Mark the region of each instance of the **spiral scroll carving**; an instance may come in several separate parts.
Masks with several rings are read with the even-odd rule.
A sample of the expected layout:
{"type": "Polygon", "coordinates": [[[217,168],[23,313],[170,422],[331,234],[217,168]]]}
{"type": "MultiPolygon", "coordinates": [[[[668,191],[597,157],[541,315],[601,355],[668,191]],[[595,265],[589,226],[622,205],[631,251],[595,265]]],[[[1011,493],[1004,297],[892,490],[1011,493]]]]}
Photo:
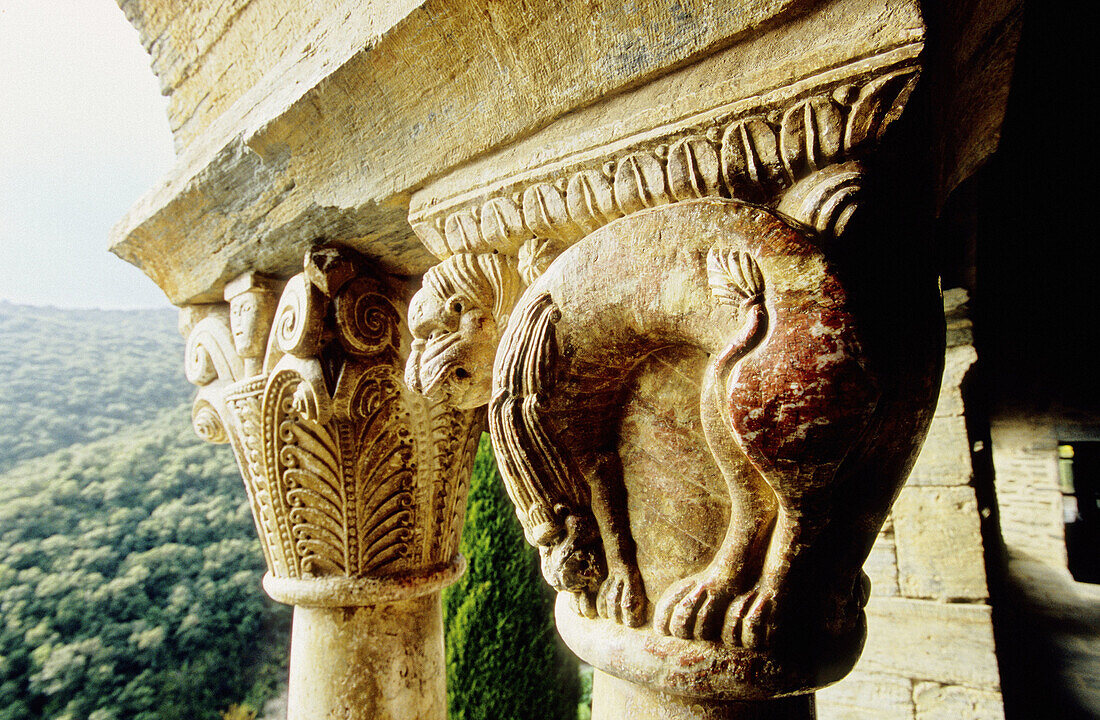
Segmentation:
{"type": "Polygon", "coordinates": [[[389,300],[377,290],[375,285],[363,279],[351,281],[348,286],[334,301],[335,315],[341,343],[348,352],[360,355],[373,355],[387,348],[396,348],[400,342],[399,328],[401,320],[400,315],[389,300]]]}
{"type": "Polygon", "coordinates": [[[194,405],[192,415],[192,425],[197,435],[204,440],[216,444],[224,444],[229,442],[229,435],[217,411],[209,401],[200,401],[194,405]]]}
{"type": "Polygon", "coordinates": [[[295,276],[288,282],[279,300],[276,310],[272,332],[274,340],[282,351],[300,357],[305,357],[315,354],[319,348],[321,326],[323,318],[321,294],[308,282],[303,274],[295,276]]]}

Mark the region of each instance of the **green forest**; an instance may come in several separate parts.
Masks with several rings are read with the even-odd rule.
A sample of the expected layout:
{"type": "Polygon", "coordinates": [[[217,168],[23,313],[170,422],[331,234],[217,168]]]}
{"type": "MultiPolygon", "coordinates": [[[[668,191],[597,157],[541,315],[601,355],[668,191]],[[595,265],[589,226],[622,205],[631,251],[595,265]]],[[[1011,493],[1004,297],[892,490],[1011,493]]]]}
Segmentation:
{"type": "MultiPolygon", "coordinates": [[[[284,690],[291,609],[270,601],[260,588],[263,560],[240,478],[228,447],[204,444],[190,429],[190,401],[193,391],[182,374],[183,341],[175,330],[175,311],[85,311],[0,305],[0,365],[10,385],[0,400],[0,533],[6,551],[0,558],[0,720],[249,720],[263,716],[265,704],[284,690]]],[[[576,662],[557,640],[550,614],[552,600],[501,485],[487,441],[483,438],[471,487],[469,515],[462,542],[471,570],[444,595],[450,719],[570,720],[587,715],[587,698],[580,699],[576,662]]]]}
{"type": "Polygon", "coordinates": [[[202,443],[190,430],[190,388],[182,374],[183,341],[175,330],[174,311],[66,311],[1,304],[0,309],[0,366],[11,390],[0,397],[0,530],[5,551],[0,561],[0,720],[220,720],[232,704],[259,708],[283,680],[290,611],[268,600],[259,585],[263,562],[236,467],[227,448],[202,443]]]}

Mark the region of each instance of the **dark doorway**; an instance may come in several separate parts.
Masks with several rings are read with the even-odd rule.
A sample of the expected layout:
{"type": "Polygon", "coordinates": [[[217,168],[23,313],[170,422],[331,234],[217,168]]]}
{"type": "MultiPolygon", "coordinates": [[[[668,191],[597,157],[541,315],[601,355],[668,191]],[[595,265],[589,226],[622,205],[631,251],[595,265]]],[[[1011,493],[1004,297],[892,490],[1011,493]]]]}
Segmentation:
{"type": "Polygon", "coordinates": [[[1059,444],[1059,467],[1064,506],[1065,532],[1069,571],[1077,582],[1100,583],[1100,497],[1100,442],[1091,441],[1059,444]]]}

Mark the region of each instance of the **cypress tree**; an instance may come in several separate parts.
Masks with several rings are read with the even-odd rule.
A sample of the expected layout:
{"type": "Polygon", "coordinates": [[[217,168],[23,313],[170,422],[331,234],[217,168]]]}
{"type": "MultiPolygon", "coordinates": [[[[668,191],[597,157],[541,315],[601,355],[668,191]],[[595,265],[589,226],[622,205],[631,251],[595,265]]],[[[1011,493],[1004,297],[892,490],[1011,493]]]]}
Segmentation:
{"type": "Polygon", "coordinates": [[[483,434],[475,460],[465,525],[460,547],[469,564],[466,575],[444,595],[447,677],[451,720],[576,720],[579,688],[577,662],[558,638],[552,618],[553,594],[541,577],[537,552],[525,542],[521,528],[498,471],[487,436],[483,434]]]}

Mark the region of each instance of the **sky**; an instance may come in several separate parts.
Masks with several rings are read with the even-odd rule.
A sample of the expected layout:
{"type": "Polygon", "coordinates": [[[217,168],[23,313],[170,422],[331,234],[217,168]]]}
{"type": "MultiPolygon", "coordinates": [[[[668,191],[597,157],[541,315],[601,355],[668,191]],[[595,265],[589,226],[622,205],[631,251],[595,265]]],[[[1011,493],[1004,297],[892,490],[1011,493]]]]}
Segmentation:
{"type": "Polygon", "coordinates": [[[0,0],[0,300],[23,304],[112,309],[167,307],[169,302],[151,280],[107,251],[109,229],[170,169],[174,157],[164,98],[137,35],[113,0],[0,0]]]}

